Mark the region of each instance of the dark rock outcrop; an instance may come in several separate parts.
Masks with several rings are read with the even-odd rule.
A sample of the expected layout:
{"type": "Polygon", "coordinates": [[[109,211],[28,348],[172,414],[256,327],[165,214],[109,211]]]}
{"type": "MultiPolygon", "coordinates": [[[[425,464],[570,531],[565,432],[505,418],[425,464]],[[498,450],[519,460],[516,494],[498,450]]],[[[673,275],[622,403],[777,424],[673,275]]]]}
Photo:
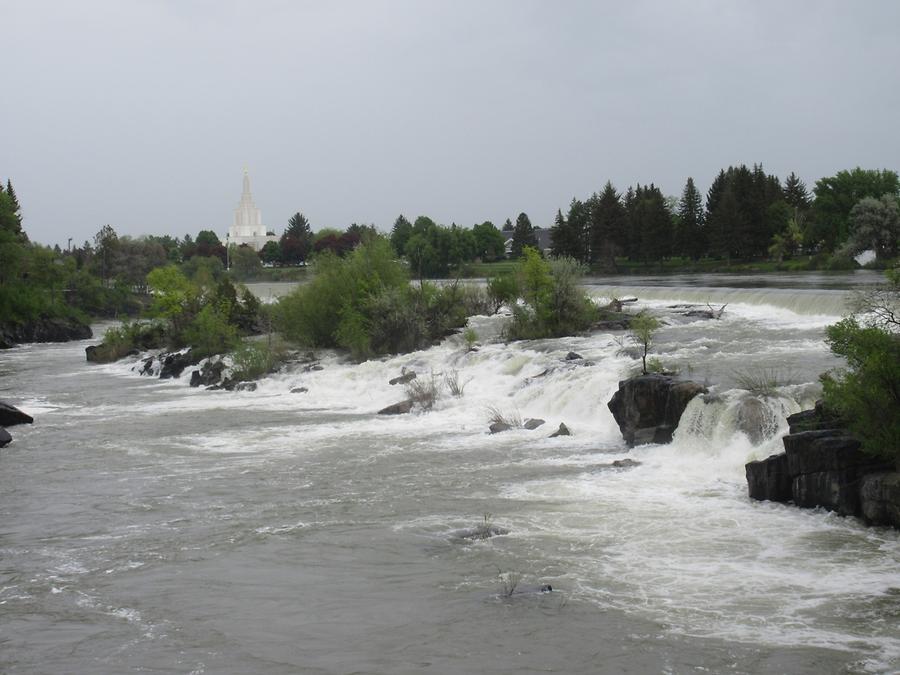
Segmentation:
{"type": "Polygon", "coordinates": [[[75,340],[88,339],[93,336],[90,326],[76,319],[56,318],[41,318],[22,324],[0,324],[0,349],[11,348],[17,344],[26,343],[63,342],[75,340]]]}
{"type": "Polygon", "coordinates": [[[512,429],[512,425],[505,422],[498,421],[491,424],[489,428],[491,434],[500,433],[512,429]]]}
{"type": "Polygon", "coordinates": [[[760,461],[748,463],[745,467],[750,497],[754,499],[793,503],[802,508],[821,507],[842,515],[859,517],[871,524],[890,525],[900,528],[900,476],[894,463],[863,452],[859,441],[842,428],[822,428],[834,425],[838,420],[828,416],[818,404],[816,410],[801,412],[787,418],[792,431],[783,438],[785,452],[760,461]]]}
{"type": "Polygon", "coordinates": [[[309,391],[307,387],[295,387],[290,390],[290,393],[295,394],[302,393],[306,393],[309,391]]]}
{"type": "Polygon", "coordinates": [[[537,418],[530,418],[525,420],[523,427],[528,430],[532,430],[536,429],[545,424],[545,420],[537,418]]]}
{"type": "Polygon", "coordinates": [[[706,388],[695,382],[677,380],[670,376],[649,374],[637,376],[620,382],[618,390],[609,402],[608,406],[621,430],[626,443],[630,446],[651,443],[670,443],[681,416],[690,400],[699,394],[708,392],[706,388]]]}
{"type": "Polygon", "coordinates": [[[563,423],[560,423],[559,428],[554,433],[550,435],[550,438],[558,437],[563,436],[567,436],[571,435],[571,433],[567,426],[563,423]]]}
{"type": "Polygon", "coordinates": [[[210,386],[220,383],[226,366],[222,360],[216,361],[207,361],[201,369],[192,371],[190,385],[191,387],[210,386]]]}
{"type": "Polygon", "coordinates": [[[378,411],[378,415],[396,415],[409,413],[412,409],[413,405],[413,400],[406,400],[388,406],[378,411]]]}
{"type": "Polygon", "coordinates": [[[868,522],[892,526],[900,530],[900,472],[881,472],[865,475],[861,480],[859,489],[862,517],[868,522]]]}
{"type": "Polygon", "coordinates": [[[798,506],[811,508],[819,506],[835,511],[841,515],[862,516],[859,495],[859,483],[864,474],[893,469],[892,465],[861,451],[859,441],[842,430],[815,430],[786,435],[783,439],[788,468],[792,481],[792,499],[798,506]]]}
{"type": "Polygon", "coordinates": [[[745,467],[750,497],[757,500],[765,500],[783,502],[790,501],[792,494],[792,480],[788,469],[787,456],[782,453],[770,456],[766,459],[748,463],[745,467]]]}
{"type": "Polygon", "coordinates": [[[584,358],[579,354],[572,351],[568,352],[564,359],[565,361],[569,361],[578,360],[584,358]]]}
{"type": "Polygon", "coordinates": [[[184,352],[178,352],[166,355],[162,361],[162,367],[159,375],[160,379],[165,379],[178,378],[187,367],[197,365],[203,358],[196,354],[190,349],[184,352]]]}
{"type": "Polygon", "coordinates": [[[7,427],[22,424],[32,424],[34,420],[31,416],[23,412],[5,401],[0,401],[0,427],[7,427]]]}
{"type": "Polygon", "coordinates": [[[624,458],[626,459],[617,460],[613,461],[611,465],[614,468],[618,468],[622,469],[627,468],[633,468],[641,465],[641,462],[630,458],[624,458]]]}
{"type": "Polygon", "coordinates": [[[4,447],[9,444],[12,440],[11,436],[4,428],[0,427],[0,448],[4,447]]]}

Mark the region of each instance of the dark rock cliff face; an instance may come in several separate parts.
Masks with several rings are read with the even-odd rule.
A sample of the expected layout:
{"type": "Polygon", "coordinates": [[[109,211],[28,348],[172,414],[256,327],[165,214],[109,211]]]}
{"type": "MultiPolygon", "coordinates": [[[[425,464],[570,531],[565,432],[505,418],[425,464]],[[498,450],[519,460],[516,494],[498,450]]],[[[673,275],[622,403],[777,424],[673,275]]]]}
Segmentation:
{"type": "Polygon", "coordinates": [[[22,324],[0,324],[0,349],[12,348],[15,344],[38,342],[63,342],[75,340],[88,339],[92,337],[92,332],[89,326],[75,319],[53,318],[45,318],[22,324]]]}
{"type": "Polygon", "coordinates": [[[651,443],[670,443],[681,416],[690,400],[708,389],[692,381],[681,381],[669,376],[648,374],[621,381],[618,390],[609,402],[608,406],[629,446],[651,443]]]}
{"type": "Polygon", "coordinates": [[[862,452],[859,441],[839,426],[840,421],[825,414],[820,405],[816,410],[799,413],[788,418],[790,433],[783,437],[785,452],[759,461],[749,463],[745,466],[750,498],[792,503],[805,508],[822,507],[840,514],[859,517],[872,524],[889,525],[900,528],[900,474],[893,463],[862,452]]]}

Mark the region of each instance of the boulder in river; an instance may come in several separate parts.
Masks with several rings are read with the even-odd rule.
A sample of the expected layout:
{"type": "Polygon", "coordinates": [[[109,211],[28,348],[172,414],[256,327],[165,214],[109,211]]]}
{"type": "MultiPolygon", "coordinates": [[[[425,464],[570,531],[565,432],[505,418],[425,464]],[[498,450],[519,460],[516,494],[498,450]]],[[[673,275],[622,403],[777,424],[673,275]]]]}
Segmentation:
{"type": "Polygon", "coordinates": [[[545,424],[545,420],[537,418],[530,418],[526,419],[523,425],[525,429],[529,430],[533,430],[545,424]]]}
{"type": "Polygon", "coordinates": [[[571,433],[567,426],[563,423],[560,423],[559,427],[554,433],[549,436],[552,438],[563,436],[567,436],[571,435],[571,433]]]}
{"type": "Polygon", "coordinates": [[[576,353],[577,352],[569,351],[563,360],[568,361],[579,360],[583,358],[580,354],[576,353]]]}
{"type": "Polygon", "coordinates": [[[32,424],[34,420],[31,416],[23,412],[5,401],[0,401],[0,427],[7,427],[22,424],[32,424]]]}
{"type": "Polygon", "coordinates": [[[490,424],[489,429],[491,434],[500,433],[509,430],[513,428],[510,424],[501,421],[497,421],[490,424]]]}
{"type": "Polygon", "coordinates": [[[295,394],[303,393],[307,393],[309,391],[307,387],[295,387],[290,390],[290,393],[295,394]]]}
{"type": "Polygon", "coordinates": [[[626,443],[630,446],[651,443],[669,443],[687,405],[696,395],[708,392],[706,388],[696,382],[676,379],[670,376],[654,374],[647,374],[620,381],[618,390],[609,402],[608,406],[621,430],[626,443]]]}
{"type": "Polygon", "coordinates": [[[12,440],[11,436],[4,428],[0,427],[0,448],[4,447],[9,444],[12,440]]]}
{"type": "Polygon", "coordinates": [[[409,413],[412,409],[413,405],[413,401],[409,399],[388,406],[378,411],[378,415],[396,415],[409,413]]]}

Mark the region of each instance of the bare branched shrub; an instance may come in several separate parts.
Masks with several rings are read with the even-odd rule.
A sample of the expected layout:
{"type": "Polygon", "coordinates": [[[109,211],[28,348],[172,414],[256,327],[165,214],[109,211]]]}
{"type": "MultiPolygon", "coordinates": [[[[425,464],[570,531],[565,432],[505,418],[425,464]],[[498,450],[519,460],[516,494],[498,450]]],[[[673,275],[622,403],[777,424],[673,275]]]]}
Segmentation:
{"type": "Polygon", "coordinates": [[[515,591],[521,579],[521,574],[517,572],[503,572],[498,566],[498,576],[501,586],[500,596],[506,598],[511,597],[515,591]]]}
{"type": "Polygon", "coordinates": [[[736,371],[733,376],[738,385],[752,394],[761,397],[775,397],[779,388],[796,383],[794,375],[789,369],[785,370],[775,367],[742,371],[736,371]]]}
{"type": "Polygon", "coordinates": [[[424,377],[413,379],[405,385],[407,393],[408,399],[412,401],[414,405],[425,411],[433,409],[434,403],[440,398],[441,382],[436,374],[432,372],[430,377],[426,378],[424,377]]]}
{"type": "Polygon", "coordinates": [[[484,512],[482,521],[475,529],[475,538],[483,540],[489,539],[493,533],[493,514],[488,512],[484,512]]]}
{"type": "Polygon", "coordinates": [[[494,406],[489,406],[487,409],[490,424],[504,424],[514,428],[520,428],[524,425],[521,416],[517,411],[505,412],[494,406]]]}
{"type": "Polygon", "coordinates": [[[463,395],[465,386],[470,382],[472,378],[467,379],[463,382],[460,381],[459,373],[456,369],[452,369],[444,374],[444,383],[451,395],[458,398],[463,395]]]}

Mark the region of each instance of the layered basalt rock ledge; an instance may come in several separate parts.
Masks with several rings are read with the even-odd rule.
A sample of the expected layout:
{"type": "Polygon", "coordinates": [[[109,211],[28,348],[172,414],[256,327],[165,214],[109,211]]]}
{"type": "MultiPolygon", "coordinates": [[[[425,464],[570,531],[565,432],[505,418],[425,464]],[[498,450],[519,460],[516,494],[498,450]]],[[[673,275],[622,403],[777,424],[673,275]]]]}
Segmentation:
{"type": "Polygon", "coordinates": [[[796,504],[800,508],[821,507],[845,516],[858,517],[870,524],[891,526],[900,529],[900,473],[895,463],[862,452],[859,441],[843,428],[839,419],[829,416],[818,403],[816,409],[789,416],[790,431],[783,439],[785,452],[745,465],[749,494],[752,499],[796,504]]]}

